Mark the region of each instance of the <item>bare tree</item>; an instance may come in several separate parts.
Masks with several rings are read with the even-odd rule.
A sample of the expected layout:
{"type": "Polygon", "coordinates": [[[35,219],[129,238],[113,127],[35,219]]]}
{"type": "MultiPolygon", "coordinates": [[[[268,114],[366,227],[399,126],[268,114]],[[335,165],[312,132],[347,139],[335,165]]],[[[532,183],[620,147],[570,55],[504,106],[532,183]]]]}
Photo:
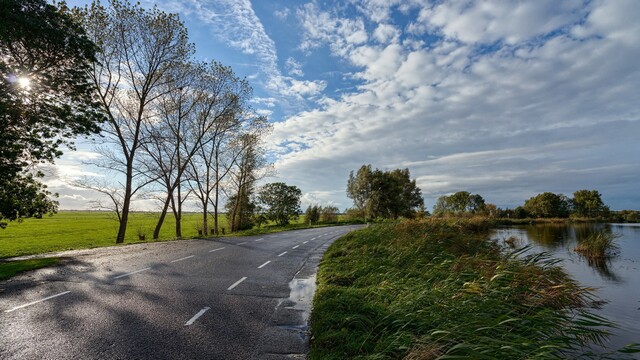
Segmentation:
{"type": "Polygon", "coordinates": [[[234,142],[244,133],[260,133],[269,128],[267,121],[262,117],[253,116],[247,102],[252,93],[252,89],[246,81],[236,77],[230,68],[213,63],[208,72],[208,93],[220,95],[211,97],[209,105],[216,105],[210,110],[208,106],[205,115],[213,121],[211,126],[201,139],[201,145],[191,160],[188,170],[189,184],[202,209],[204,235],[208,234],[208,222],[209,206],[213,207],[213,233],[217,235],[219,227],[219,205],[222,181],[226,177],[242,151],[240,147],[234,146],[234,142]]]}
{"type": "Polygon", "coordinates": [[[109,119],[103,127],[104,137],[97,149],[103,154],[102,160],[94,165],[119,174],[124,188],[119,227],[115,243],[123,243],[125,236],[131,200],[137,191],[153,180],[136,171],[134,167],[136,155],[142,144],[142,131],[144,124],[155,121],[151,106],[158,98],[166,93],[172,80],[169,74],[173,67],[184,62],[193,51],[193,46],[188,43],[187,30],[175,14],[167,14],[155,8],[148,10],[143,9],[139,3],[134,5],[116,0],[110,0],[110,7],[104,7],[97,1],[86,7],[77,11],[90,39],[98,45],[97,59],[89,75],[97,87],[97,96],[109,119]]]}

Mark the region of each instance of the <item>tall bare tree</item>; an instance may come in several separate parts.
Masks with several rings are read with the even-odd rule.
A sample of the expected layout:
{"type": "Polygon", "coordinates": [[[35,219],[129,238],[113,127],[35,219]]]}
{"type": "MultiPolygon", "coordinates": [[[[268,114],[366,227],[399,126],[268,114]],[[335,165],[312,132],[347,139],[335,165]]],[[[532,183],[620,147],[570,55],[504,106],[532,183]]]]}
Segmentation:
{"type": "Polygon", "coordinates": [[[136,171],[134,167],[137,153],[142,145],[142,128],[147,123],[156,121],[151,106],[157,99],[168,91],[173,80],[169,74],[176,65],[183,63],[193,52],[193,46],[189,44],[186,28],[175,14],[167,14],[155,8],[149,10],[143,9],[139,3],[133,4],[116,0],[110,0],[110,7],[104,7],[97,1],[77,12],[90,39],[98,45],[97,61],[89,73],[97,88],[97,96],[107,115],[108,120],[103,128],[104,138],[97,148],[103,155],[102,160],[94,164],[104,169],[118,173],[120,186],[124,189],[116,244],[124,241],[131,201],[136,192],[152,180],[136,171]]]}
{"type": "Polygon", "coordinates": [[[237,139],[246,133],[261,134],[268,130],[269,126],[265,118],[255,116],[248,105],[248,101],[252,93],[252,89],[246,81],[236,77],[231,68],[225,67],[218,64],[212,64],[208,72],[210,89],[209,93],[223,95],[223,99],[230,101],[229,106],[219,107],[227,103],[213,96],[210,100],[219,104],[211,111],[206,113],[213,121],[213,125],[201,140],[201,146],[191,160],[189,168],[189,184],[202,209],[202,221],[204,232],[208,233],[208,224],[209,206],[213,207],[213,233],[218,234],[221,185],[242,152],[242,148],[237,146],[237,139]]]}
{"type": "Polygon", "coordinates": [[[181,237],[181,224],[182,204],[186,198],[182,193],[182,185],[186,179],[185,173],[195,155],[202,152],[203,147],[208,149],[214,147],[211,143],[219,140],[221,132],[237,130],[229,120],[242,104],[238,99],[246,99],[248,84],[235,76],[229,67],[225,67],[215,62],[208,64],[187,64],[177,69],[175,76],[176,84],[171,84],[172,88],[163,95],[158,103],[158,121],[145,128],[148,140],[143,142],[144,155],[142,159],[142,167],[147,169],[150,178],[154,178],[163,185],[166,194],[162,212],[153,234],[154,238],[158,238],[161,226],[169,206],[172,208],[176,222],[176,237],[181,237]]]}

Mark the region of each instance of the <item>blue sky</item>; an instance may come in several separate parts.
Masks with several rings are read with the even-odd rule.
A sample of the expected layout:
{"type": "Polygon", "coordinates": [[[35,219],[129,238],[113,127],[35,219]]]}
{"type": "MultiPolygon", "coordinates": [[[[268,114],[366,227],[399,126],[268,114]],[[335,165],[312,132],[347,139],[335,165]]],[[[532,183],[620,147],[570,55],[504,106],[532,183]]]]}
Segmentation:
{"type": "MultiPolygon", "coordinates": [[[[297,185],[304,192],[303,206],[313,203],[338,205],[342,210],[352,204],[344,195],[348,173],[366,163],[382,169],[409,168],[422,190],[429,209],[439,196],[463,190],[481,194],[487,201],[502,207],[516,207],[532,196],[545,191],[568,194],[580,189],[598,189],[612,209],[640,209],[640,61],[640,0],[589,1],[470,1],[384,0],[312,1],[158,0],[141,2],[146,6],[155,4],[165,11],[179,13],[196,45],[198,58],[219,60],[249,80],[255,91],[254,108],[274,122],[274,132],[265,140],[278,172],[271,180],[297,185]]],[[[60,178],[50,179],[51,189],[60,193],[62,208],[85,208],[93,195],[71,187],[60,178]]],[[[95,156],[83,146],[80,152],[66,154],[58,163],[59,172],[73,177],[88,172],[79,163],[79,159],[95,156]]],[[[139,202],[140,209],[153,206],[139,202]]],[[[85,3],[71,0],[71,6],[85,3]]]]}

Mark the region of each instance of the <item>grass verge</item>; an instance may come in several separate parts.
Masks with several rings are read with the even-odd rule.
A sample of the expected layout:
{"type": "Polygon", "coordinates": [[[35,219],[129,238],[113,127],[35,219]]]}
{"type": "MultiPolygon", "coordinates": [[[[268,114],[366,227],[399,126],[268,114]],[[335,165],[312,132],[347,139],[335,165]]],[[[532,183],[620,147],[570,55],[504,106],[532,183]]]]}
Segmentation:
{"type": "Polygon", "coordinates": [[[488,241],[489,222],[475,220],[453,220],[449,219],[376,225],[348,235],[336,241],[327,251],[320,265],[311,323],[314,339],[311,344],[310,359],[417,359],[490,358],[511,359],[588,357],[585,345],[605,341],[611,322],[589,313],[588,308],[594,299],[592,293],[575,282],[553,260],[541,255],[522,257],[515,252],[507,253],[498,244],[488,241]]]}
{"type": "Polygon", "coordinates": [[[57,265],[61,258],[54,257],[52,258],[42,258],[36,259],[20,260],[0,262],[0,281],[8,279],[20,273],[28,271],[34,270],[45,267],[57,265]]]}

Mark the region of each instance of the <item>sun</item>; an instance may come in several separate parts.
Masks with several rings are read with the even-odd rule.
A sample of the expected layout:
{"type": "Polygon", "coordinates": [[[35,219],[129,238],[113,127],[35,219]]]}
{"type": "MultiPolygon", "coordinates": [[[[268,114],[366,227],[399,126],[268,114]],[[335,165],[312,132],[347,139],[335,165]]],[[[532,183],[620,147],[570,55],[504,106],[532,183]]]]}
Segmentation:
{"type": "Polygon", "coordinates": [[[31,84],[31,80],[27,77],[23,76],[19,77],[18,77],[17,81],[19,86],[26,89],[29,88],[31,84]]]}

